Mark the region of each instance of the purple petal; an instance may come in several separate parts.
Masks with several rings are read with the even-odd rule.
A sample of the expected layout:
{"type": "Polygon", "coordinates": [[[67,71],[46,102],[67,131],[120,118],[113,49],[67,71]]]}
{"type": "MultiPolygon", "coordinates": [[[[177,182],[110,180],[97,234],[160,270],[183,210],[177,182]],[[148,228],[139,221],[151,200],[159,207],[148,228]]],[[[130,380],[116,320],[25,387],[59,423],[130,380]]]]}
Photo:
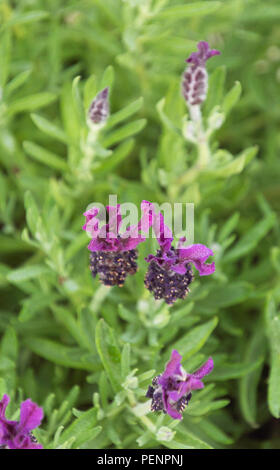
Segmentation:
{"type": "Polygon", "coordinates": [[[129,226],[126,231],[122,236],[123,239],[132,239],[130,244],[132,249],[136,247],[140,242],[145,241],[145,237],[139,235],[141,232],[148,233],[153,221],[153,212],[152,205],[150,202],[143,200],[141,203],[141,218],[137,225],[129,226]]]}
{"type": "Polygon", "coordinates": [[[207,375],[212,371],[214,367],[214,363],[212,357],[209,357],[209,358],[204,365],[201,366],[197,371],[192,374],[193,377],[200,379],[207,375]]]}
{"type": "Polygon", "coordinates": [[[115,205],[117,206],[106,206],[107,211],[109,215],[109,219],[108,228],[109,231],[115,233],[116,235],[119,231],[120,226],[122,221],[122,217],[120,211],[120,204],[115,205]]]}
{"type": "Polygon", "coordinates": [[[157,217],[156,215],[155,222],[155,226],[154,224],[155,229],[156,237],[157,235],[158,242],[164,251],[169,251],[171,246],[173,239],[172,233],[168,226],[164,224],[164,218],[163,216],[160,212],[157,217]]]}
{"type": "Polygon", "coordinates": [[[191,390],[188,381],[185,381],[180,383],[180,386],[178,390],[174,390],[168,393],[169,397],[169,398],[175,402],[176,402],[185,395],[187,395],[191,390]]]}
{"type": "Polygon", "coordinates": [[[165,379],[175,374],[180,374],[181,370],[181,364],[182,357],[178,352],[177,350],[173,350],[172,352],[170,361],[167,364],[164,372],[161,377],[165,379]]]}
{"type": "Polygon", "coordinates": [[[171,266],[170,266],[173,271],[179,274],[183,274],[182,275],[186,273],[187,269],[185,265],[185,263],[181,264],[171,264],[171,266]]]}
{"type": "Polygon", "coordinates": [[[152,226],[157,239],[159,244],[164,251],[168,251],[170,249],[173,238],[172,233],[168,226],[164,224],[164,218],[160,211],[157,215],[155,212],[154,205],[148,201],[143,200],[141,206],[141,210],[144,214],[139,223],[138,226],[140,226],[142,231],[147,232],[151,226],[152,226]]]}
{"type": "Polygon", "coordinates": [[[180,265],[182,262],[187,263],[185,262],[193,263],[196,268],[201,276],[208,275],[212,274],[215,270],[215,264],[214,262],[210,264],[205,264],[205,262],[209,256],[213,256],[213,251],[205,246],[201,244],[195,244],[189,246],[185,248],[179,248],[179,257],[180,265]]]}
{"type": "Polygon", "coordinates": [[[193,391],[195,390],[204,388],[204,385],[202,381],[197,378],[196,378],[192,375],[190,375],[187,380],[188,386],[188,391],[193,391]]]}
{"type": "Polygon", "coordinates": [[[82,228],[82,229],[86,231],[93,236],[98,230],[99,222],[97,218],[96,217],[99,212],[99,209],[95,207],[94,207],[90,209],[83,214],[86,218],[86,221],[82,228]]]}
{"type": "Polygon", "coordinates": [[[174,419],[180,419],[180,420],[182,419],[182,415],[168,403],[167,406],[166,410],[169,415],[170,416],[174,419]]]}
{"type": "Polygon", "coordinates": [[[186,62],[190,63],[195,66],[205,65],[205,62],[210,58],[221,53],[219,51],[215,49],[210,49],[209,44],[205,41],[200,41],[197,46],[198,50],[198,52],[193,52],[186,61],[186,62]]]}
{"type": "Polygon", "coordinates": [[[0,402],[0,418],[5,418],[5,412],[8,405],[10,401],[10,397],[8,395],[4,394],[2,400],[0,402]]]}
{"type": "Polygon", "coordinates": [[[136,237],[124,239],[122,237],[120,241],[121,243],[122,251],[126,251],[134,249],[138,246],[138,244],[145,241],[145,238],[140,236],[136,237]]]}
{"type": "Polygon", "coordinates": [[[28,432],[35,428],[39,426],[43,418],[44,412],[43,414],[43,409],[29,399],[28,399],[21,404],[20,416],[20,420],[19,425],[21,430],[28,432]]]}
{"type": "Polygon", "coordinates": [[[118,237],[117,239],[113,233],[114,236],[111,236],[109,232],[106,237],[107,238],[93,238],[90,242],[88,246],[88,249],[93,252],[96,251],[120,251],[122,250],[122,246],[121,241],[118,237]]]}
{"type": "Polygon", "coordinates": [[[141,203],[141,213],[142,215],[140,220],[138,224],[138,229],[142,232],[147,233],[149,232],[149,228],[152,226],[154,213],[153,206],[149,201],[143,200],[141,203]]]}

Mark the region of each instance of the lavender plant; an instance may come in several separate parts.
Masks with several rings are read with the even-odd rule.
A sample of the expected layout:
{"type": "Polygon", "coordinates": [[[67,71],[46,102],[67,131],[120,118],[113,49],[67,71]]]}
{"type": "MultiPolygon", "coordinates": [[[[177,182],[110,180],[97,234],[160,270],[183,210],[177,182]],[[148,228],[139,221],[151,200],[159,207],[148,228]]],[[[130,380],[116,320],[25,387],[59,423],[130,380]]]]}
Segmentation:
{"type": "MultiPolygon", "coordinates": [[[[0,167],[0,291],[0,446],[86,449],[168,448],[172,449],[245,448],[279,448],[277,429],[280,410],[279,383],[279,272],[279,173],[279,36],[277,32],[280,8],[273,0],[244,2],[229,1],[113,0],[89,2],[42,0],[2,1],[0,7],[0,167]],[[117,194],[120,205],[128,201],[139,207],[143,199],[156,203],[192,202],[195,207],[195,243],[191,246],[171,245],[173,235],[153,240],[135,227],[139,243],[123,245],[117,228],[113,244],[92,245],[91,265],[95,278],[89,269],[88,234],[81,230],[86,209],[92,201],[108,205],[108,195],[117,194]],[[184,278],[178,292],[158,292],[153,275],[160,267],[164,258],[164,275],[184,278]],[[130,268],[124,272],[114,264],[116,251],[130,268]],[[124,254],[137,249],[137,256],[124,254]]],[[[86,213],[86,224],[95,230],[95,211],[86,213]]]]}

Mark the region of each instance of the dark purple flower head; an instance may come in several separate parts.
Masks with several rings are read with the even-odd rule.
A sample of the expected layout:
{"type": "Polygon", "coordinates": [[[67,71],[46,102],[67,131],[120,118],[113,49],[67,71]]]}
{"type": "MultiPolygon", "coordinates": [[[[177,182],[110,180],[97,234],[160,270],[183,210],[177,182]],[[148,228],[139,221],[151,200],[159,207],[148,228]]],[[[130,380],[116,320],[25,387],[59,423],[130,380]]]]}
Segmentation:
{"type": "Polygon", "coordinates": [[[43,418],[43,409],[29,399],[28,399],[21,404],[20,411],[20,421],[10,421],[5,416],[7,406],[10,400],[9,396],[4,395],[0,403],[0,447],[12,449],[42,449],[42,445],[38,443],[34,436],[32,435],[31,431],[40,425],[43,418]]]}
{"type": "Polygon", "coordinates": [[[109,219],[108,223],[101,226],[98,217],[99,209],[94,207],[85,212],[86,222],[83,228],[89,235],[93,237],[87,248],[91,251],[90,260],[90,268],[94,277],[99,274],[100,281],[109,286],[115,285],[122,286],[128,274],[134,274],[137,270],[137,252],[135,249],[139,243],[145,241],[145,237],[140,232],[147,232],[149,228],[151,218],[149,214],[150,208],[149,203],[142,201],[141,205],[142,217],[138,224],[128,227],[124,233],[120,233],[122,222],[122,218],[120,210],[120,204],[106,207],[109,219]]]}
{"type": "Polygon", "coordinates": [[[201,244],[196,244],[184,246],[185,238],[181,238],[176,249],[172,245],[173,238],[171,230],[164,224],[164,219],[162,213],[156,214],[151,203],[152,224],[160,247],[155,255],[150,254],[145,260],[149,263],[149,268],[145,278],[145,285],[154,295],[156,299],[164,299],[166,303],[171,304],[175,302],[178,298],[184,298],[189,291],[189,286],[193,279],[191,264],[193,264],[201,276],[212,274],[215,270],[215,263],[207,264],[205,263],[209,256],[213,256],[212,250],[201,244]]]}
{"type": "Polygon", "coordinates": [[[189,106],[200,105],[206,98],[208,86],[208,75],[206,69],[206,61],[210,58],[221,53],[218,50],[210,49],[209,45],[206,41],[202,41],[198,43],[198,52],[193,52],[186,61],[190,65],[186,69],[183,75],[182,86],[182,93],[186,101],[189,106]]]}
{"type": "Polygon", "coordinates": [[[89,109],[88,115],[89,121],[95,124],[99,124],[105,122],[107,119],[109,115],[109,104],[108,99],[109,91],[109,87],[105,87],[102,91],[99,92],[92,102],[89,109]]]}
{"type": "Polygon", "coordinates": [[[168,414],[174,419],[182,419],[182,413],[187,405],[192,396],[191,392],[198,389],[202,389],[204,385],[201,379],[212,371],[214,366],[213,359],[210,357],[202,367],[192,374],[187,373],[183,368],[181,364],[182,356],[175,350],[173,350],[170,361],[167,364],[164,372],[153,379],[152,386],[149,386],[146,396],[147,397],[152,399],[151,408],[152,411],[162,411],[168,414]]]}

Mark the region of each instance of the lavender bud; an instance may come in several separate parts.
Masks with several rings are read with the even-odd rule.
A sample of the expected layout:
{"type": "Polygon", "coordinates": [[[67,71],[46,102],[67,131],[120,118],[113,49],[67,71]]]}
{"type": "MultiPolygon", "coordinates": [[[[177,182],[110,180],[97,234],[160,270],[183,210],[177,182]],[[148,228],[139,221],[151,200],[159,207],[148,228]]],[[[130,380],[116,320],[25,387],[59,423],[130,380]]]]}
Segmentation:
{"type": "Polygon", "coordinates": [[[89,109],[88,116],[89,121],[94,124],[99,124],[104,123],[107,119],[109,115],[109,103],[108,101],[109,87],[105,87],[102,91],[98,93],[92,102],[89,109]]]}
{"type": "Polygon", "coordinates": [[[188,105],[188,106],[192,106],[199,105],[205,101],[207,95],[208,85],[208,76],[206,68],[206,61],[210,58],[215,55],[219,55],[221,53],[214,49],[210,49],[209,45],[206,41],[202,41],[198,43],[198,52],[193,52],[190,56],[186,61],[189,65],[183,74],[182,85],[182,93],[188,105]]]}

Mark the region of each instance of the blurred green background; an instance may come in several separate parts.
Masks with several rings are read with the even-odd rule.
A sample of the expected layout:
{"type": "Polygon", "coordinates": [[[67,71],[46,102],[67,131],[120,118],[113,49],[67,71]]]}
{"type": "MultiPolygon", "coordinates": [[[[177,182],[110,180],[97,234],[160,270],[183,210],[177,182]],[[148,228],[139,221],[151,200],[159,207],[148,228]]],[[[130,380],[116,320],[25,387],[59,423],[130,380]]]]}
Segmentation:
{"type": "Polygon", "coordinates": [[[276,0],[177,1],[169,0],[32,0],[2,1],[0,5],[0,227],[0,280],[2,351],[0,359],[0,395],[6,391],[16,400],[17,390],[44,405],[46,420],[39,437],[45,446],[54,447],[67,441],[66,447],[113,448],[143,447],[198,448],[279,448],[280,378],[280,283],[279,221],[280,196],[280,105],[280,3],[276,0]],[[118,202],[133,202],[139,206],[142,199],[158,202],[195,202],[195,241],[214,248],[217,268],[215,275],[195,280],[191,294],[171,308],[155,303],[143,286],[146,264],[143,257],[156,246],[149,241],[139,248],[139,272],[121,289],[107,289],[91,278],[88,267],[87,236],[81,229],[84,210],[91,201],[107,202],[109,194],[118,194],[118,202]],[[140,374],[152,369],[160,373],[174,346],[179,349],[190,372],[211,354],[216,364],[204,391],[196,393],[174,435],[164,440],[158,429],[175,426],[165,417],[149,416],[156,429],[150,430],[132,410],[131,389],[142,404],[150,376],[142,378],[144,386],[126,377],[136,367],[140,374]],[[212,160],[207,168],[193,172],[198,149],[182,137],[182,126],[187,110],[180,93],[180,83],[186,59],[201,39],[222,52],[207,64],[210,78],[209,94],[203,109],[205,124],[215,112],[222,113],[224,122],[214,133],[210,140],[212,160]],[[108,84],[110,91],[111,117],[92,148],[87,140],[86,112],[95,94],[108,84]],[[67,442],[76,433],[71,412],[74,403],[81,410],[90,410],[89,427],[79,441],[67,442]],[[64,439],[54,434],[61,424],[66,427],[64,439]],[[109,327],[113,328],[116,338],[112,339],[109,327]]]}

